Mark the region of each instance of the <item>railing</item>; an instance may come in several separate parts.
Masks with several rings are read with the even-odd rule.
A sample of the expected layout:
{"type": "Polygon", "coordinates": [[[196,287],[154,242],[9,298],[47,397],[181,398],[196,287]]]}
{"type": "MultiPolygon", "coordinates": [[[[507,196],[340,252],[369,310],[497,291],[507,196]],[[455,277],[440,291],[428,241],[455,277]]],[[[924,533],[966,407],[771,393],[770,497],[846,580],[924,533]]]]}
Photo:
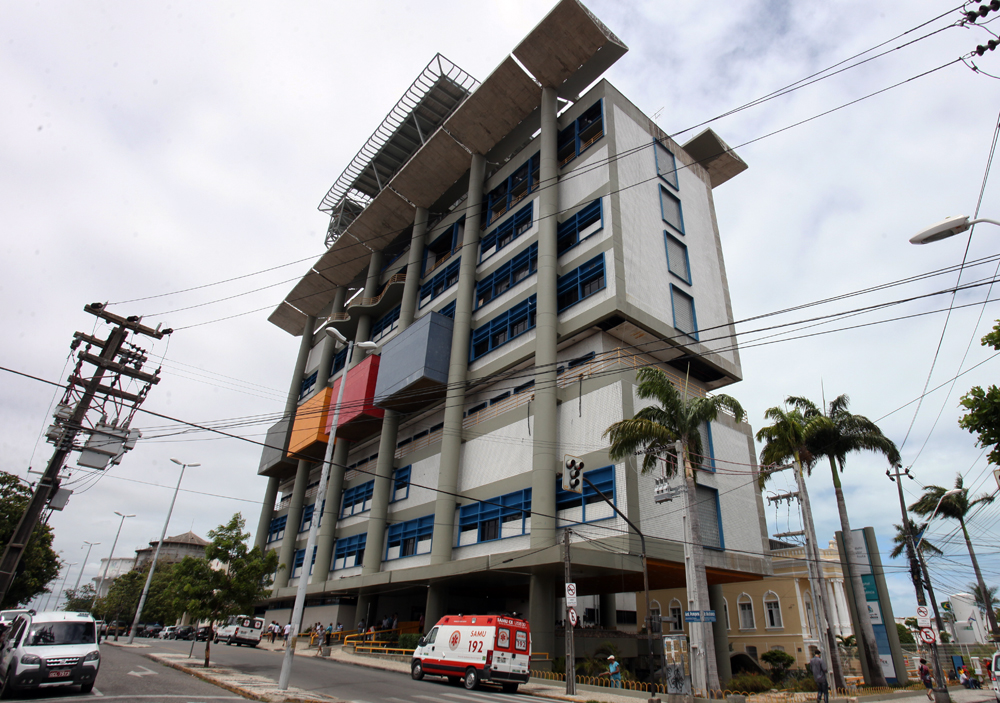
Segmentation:
{"type": "Polygon", "coordinates": [[[410,453],[431,445],[441,440],[443,433],[443,428],[426,435],[403,446],[396,449],[394,457],[398,459],[410,453]]]}
{"type": "Polygon", "coordinates": [[[447,262],[451,260],[452,256],[454,255],[454,251],[450,251],[441,258],[437,259],[433,265],[423,273],[424,278],[428,277],[428,276],[447,262]]]}
{"type": "Polygon", "coordinates": [[[374,306],[381,300],[388,291],[390,286],[395,283],[400,283],[405,282],[406,275],[404,271],[393,275],[386,283],[381,293],[377,296],[370,298],[356,298],[347,304],[348,309],[355,306],[374,306]]]}

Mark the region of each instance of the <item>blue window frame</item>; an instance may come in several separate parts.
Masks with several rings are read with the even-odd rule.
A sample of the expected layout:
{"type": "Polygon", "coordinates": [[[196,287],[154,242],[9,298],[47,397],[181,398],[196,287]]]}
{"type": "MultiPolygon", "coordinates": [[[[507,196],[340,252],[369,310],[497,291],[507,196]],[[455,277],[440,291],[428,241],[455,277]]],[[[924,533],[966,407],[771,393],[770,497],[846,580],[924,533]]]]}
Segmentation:
{"type": "Polygon", "coordinates": [[[371,501],[373,494],[374,480],[344,490],[342,503],[341,518],[349,517],[369,510],[371,501]]]}
{"type": "Polygon", "coordinates": [[[560,312],[605,288],[606,284],[604,257],[603,253],[560,277],[557,282],[557,310],[560,312]]]}
{"type": "Polygon", "coordinates": [[[454,319],[456,307],[456,301],[452,301],[452,302],[442,308],[438,313],[452,319],[454,319]]]}
{"type": "Polygon", "coordinates": [[[592,351],[579,357],[572,359],[567,362],[567,368],[572,369],[591,361],[596,357],[596,352],[592,351]]]}
{"type": "Polygon", "coordinates": [[[300,523],[299,531],[300,533],[309,530],[311,526],[314,513],[315,504],[311,504],[303,507],[300,523]]]}
{"type": "MultiPolygon", "coordinates": [[[[581,522],[586,522],[607,519],[615,515],[606,505],[596,491],[584,482],[582,495],[574,492],[569,492],[562,489],[561,476],[556,478],[556,510],[560,511],[575,508],[582,508],[581,522]],[[601,506],[591,507],[588,514],[588,507],[598,503],[601,506]],[[605,510],[599,507],[605,505],[605,510]]],[[[614,465],[588,471],[584,474],[603,494],[617,504],[614,465]]]]}
{"type": "Polygon", "coordinates": [[[697,325],[694,300],[692,296],[672,284],[670,284],[671,300],[674,322],[674,328],[698,340],[697,325]]]}
{"type": "Polygon", "coordinates": [[[514,394],[519,394],[530,390],[534,387],[535,383],[535,379],[533,379],[518,386],[513,389],[514,394]]]}
{"type": "Polygon", "coordinates": [[[702,544],[707,548],[721,550],[725,548],[718,491],[708,486],[698,485],[696,489],[696,498],[702,544]]]}
{"type": "MultiPolygon", "coordinates": [[[[295,578],[300,576],[304,561],[305,549],[301,549],[295,551],[293,567],[290,578],[295,578]]],[[[317,550],[317,546],[314,546],[310,566],[309,573],[311,576],[315,562],[317,550]]]]}
{"type": "Polygon", "coordinates": [[[688,284],[692,284],[689,257],[686,245],[673,236],[668,232],[664,230],[664,236],[668,267],[668,271],[688,284]]]}
{"type": "Polygon", "coordinates": [[[299,397],[300,400],[307,396],[315,386],[318,378],[318,372],[314,371],[313,373],[304,379],[301,383],[299,397]]]}
{"type": "Polygon", "coordinates": [[[569,218],[557,226],[557,254],[561,255],[591,235],[603,229],[603,200],[598,198],[569,218]]]}
{"type": "Polygon", "coordinates": [[[458,282],[460,267],[460,259],[456,259],[443,270],[421,286],[419,306],[422,308],[436,298],[443,294],[458,282]]]}
{"type": "Polygon", "coordinates": [[[333,359],[330,372],[328,376],[329,378],[345,367],[347,355],[347,347],[345,347],[337,353],[333,359]]]}
{"type": "Polygon", "coordinates": [[[388,526],[387,535],[386,560],[401,558],[430,552],[432,539],[434,514],[388,526]]]}
{"type": "Polygon", "coordinates": [[[660,141],[654,141],[654,149],[657,172],[659,176],[676,190],[679,189],[675,156],[660,141]]]}
{"type": "Polygon", "coordinates": [[[446,229],[425,247],[421,271],[421,278],[441,265],[454,254],[458,251],[462,234],[464,230],[464,217],[446,229]]]}
{"type": "Polygon", "coordinates": [[[471,340],[471,352],[470,361],[477,359],[508,342],[512,339],[535,327],[535,316],[536,296],[532,295],[529,299],[502,313],[474,331],[471,340]]]}
{"type": "Polygon", "coordinates": [[[367,533],[362,533],[353,536],[341,538],[336,541],[334,553],[334,562],[333,569],[339,569],[348,568],[362,565],[366,545],[367,533]]]}
{"type": "Polygon", "coordinates": [[[664,222],[671,226],[680,234],[684,234],[683,218],[680,199],[663,186],[661,185],[659,189],[660,194],[661,216],[664,222]]]}
{"type": "Polygon", "coordinates": [[[511,243],[531,228],[533,213],[533,202],[526,205],[495,229],[482,237],[480,244],[480,262],[484,261],[511,243]]]}
{"type": "Polygon", "coordinates": [[[459,513],[459,529],[457,546],[459,546],[528,534],[530,531],[529,522],[531,507],[531,489],[528,488],[484,501],[477,501],[461,507],[459,513]]]}
{"type": "Polygon", "coordinates": [[[477,284],[476,293],[476,309],[488,303],[537,271],[537,243],[533,243],[529,248],[518,254],[498,268],[495,272],[485,277],[477,284]]]}
{"type": "Polygon", "coordinates": [[[603,122],[602,102],[600,100],[581,114],[579,118],[559,132],[557,142],[557,157],[560,167],[565,165],[574,159],[604,135],[603,122]]]}
{"type": "MultiPolygon", "coordinates": [[[[411,465],[407,466],[398,468],[393,473],[392,482],[393,480],[393,490],[390,503],[407,499],[410,485],[411,465]]],[[[416,436],[410,440],[417,438],[416,436]]]]}
{"type": "Polygon", "coordinates": [[[271,542],[282,539],[284,535],[287,519],[287,515],[273,518],[270,524],[268,536],[268,542],[271,542]]]}
{"type": "Polygon", "coordinates": [[[705,422],[700,426],[699,431],[701,436],[703,456],[699,467],[703,470],[714,472],[716,471],[716,465],[714,455],[714,449],[712,436],[711,423],[705,422]]]}
{"type": "MultiPolygon", "coordinates": [[[[539,155],[537,152],[527,160],[506,179],[493,189],[486,197],[486,214],[484,226],[488,226],[497,221],[515,205],[530,193],[536,190],[539,184],[540,162],[539,155]]],[[[527,223],[530,227],[530,209],[527,223]]]]}
{"type": "Polygon", "coordinates": [[[395,307],[376,321],[372,327],[371,336],[371,341],[377,341],[397,328],[400,312],[400,306],[395,307]]]}

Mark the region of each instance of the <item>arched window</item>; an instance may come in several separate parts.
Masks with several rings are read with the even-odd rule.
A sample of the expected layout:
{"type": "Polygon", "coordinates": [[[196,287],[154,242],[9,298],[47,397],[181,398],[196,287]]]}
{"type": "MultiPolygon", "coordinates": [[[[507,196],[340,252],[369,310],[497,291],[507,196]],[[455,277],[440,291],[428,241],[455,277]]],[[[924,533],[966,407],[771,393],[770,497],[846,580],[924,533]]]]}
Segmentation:
{"type": "Polygon", "coordinates": [[[723,601],[723,607],[726,626],[727,631],[731,630],[730,616],[729,615],[728,600],[724,598],[723,601]]]}
{"type": "Polygon", "coordinates": [[[650,611],[649,615],[650,619],[650,625],[655,633],[662,629],[660,625],[661,621],[661,607],[659,602],[655,599],[650,602],[650,611]]]}
{"type": "Polygon", "coordinates": [[[678,599],[673,599],[669,605],[669,609],[670,627],[671,631],[682,631],[684,627],[683,622],[683,609],[681,603],[678,599]]]}
{"type": "Polygon", "coordinates": [[[753,605],[752,600],[748,594],[743,593],[738,597],[739,625],[741,630],[752,630],[756,629],[754,615],[753,605]]]}
{"type": "Polygon", "coordinates": [[[806,591],[804,595],[804,605],[806,612],[807,626],[810,635],[814,635],[818,630],[814,618],[814,614],[810,592],[806,591]]]}
{"type": "Polygon", "coordinates": [[[763,600],[765,609],[765,625],[767,629],[779,629],[783,628],[780,605],[780,601],[776,593],[772,591],[768,591],[764,596],[763,600]]]}

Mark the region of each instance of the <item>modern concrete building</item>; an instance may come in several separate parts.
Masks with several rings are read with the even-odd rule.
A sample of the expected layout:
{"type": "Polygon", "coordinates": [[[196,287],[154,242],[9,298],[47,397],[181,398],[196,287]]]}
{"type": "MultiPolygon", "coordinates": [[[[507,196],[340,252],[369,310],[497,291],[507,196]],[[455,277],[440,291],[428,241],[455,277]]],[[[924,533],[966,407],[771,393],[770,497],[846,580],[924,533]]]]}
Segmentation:
{"type": "MultiPolygon", "coordinates": [[[[186,557],[203,558],[205,554],[205,549],[209,542],[190,531],[181,535],[165,538],[158,557],[158,562],[179,562],[186,557]]],[[[139,569],[152,560],[159,540],[150,541],[148,548],[137,549],[135,553],[134,568],[139,569]]]]}
{"type": "Polygon", "coordinates": [[[984,644],[988,642],[988,626],[985,622],[985,616],[976,604],[974,595],[970,593],[958,593],[949,597],[953,619],[949,618],[948,626],[951,631],[954,643],[962,645],[984,644]]]}
{"type": "MultiPolygon", "coordinates": [[[[304,620],[351,624],[397,612],[400,620],[435,619],[447,613],[516,611],[530,618],[535,651],[559,654],[557,598],[563,594],[563,530],[571,527],[573,575],[581,594],[599,596],[602,623],[616,623],[616,594],[641,591],[640,540],[589,487],[582,496],[561,491],[559,479],[566,455],[584,460],[587,477],[647,534],[650,584],[661,589],[684,584],[681,502],[655,504],[653,475],[640,475],[636,461],[610,462],[603,431],[645,405],[635,394],[636,369],[649,365],[663,369],[687,393],[698,396],[739,381],[742,376],[712,191],[747,167],[710,129],[679,145],[601,76],[628,48],[577,0],[562,0],[481,84],[440,55],[434,58],[332,187],[320,208],[332,216],[326,249],[268,320],[300,340],[285,417],[270,429],[258,472],[268,480],[256,543],[279,552],[281,563],[265,618],[286,621],[299,578],[310,578],[304,620]],[[314,504],[340,383],[346,383],[324,506],[314,504]],[[381,348],[372,356],[357,348],[350,359],[323,330],[329,325],[356,342],[374,340],[381,348]],[[308,529],[321,512],[318,546],[306,559],[308,529]]],[[[712,604],[723,610],[721,584],[759,579],[771,571],[750,428],[725,414],[706,428],[698,495],[712,604]]],[[[718,646],[726,649],[725,628],[716,627],[718,646]]]]}

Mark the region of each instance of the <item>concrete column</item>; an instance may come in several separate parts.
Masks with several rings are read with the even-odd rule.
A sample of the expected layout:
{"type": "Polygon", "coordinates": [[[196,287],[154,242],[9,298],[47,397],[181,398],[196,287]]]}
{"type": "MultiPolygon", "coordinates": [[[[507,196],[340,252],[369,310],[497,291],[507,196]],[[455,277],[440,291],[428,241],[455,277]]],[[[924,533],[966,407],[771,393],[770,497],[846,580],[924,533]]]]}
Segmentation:
{"type": "Polygon", "coordinates": [[[558,189],[556,94],[553,88],[543,88],[541,104],[540,166],[540,191],[538,199],[538,257],[535,353],[534,421],[533,432],[531,548],[536,549],[555,545],[555,517],[556,474],[560,462],[558,438],[556,371],[558,326],[556,293],[558,273],[557,233],[558,189]]]}
{"type": "Polygon", "coordinates": [[[325,506],[320,524],[317,543],[317,554],[311,583],[320,583],[326,581],[329,574],[336,535],[336,528],[340,513],[346,463],[351,443],[339,437],[335,442],[331,468],[326,491],[325,506]]]}
{"type": "Polygon", "coordinates": [[[391,495],[392,477],[399,421],[399,414],[391,410],[386,410],[383,419],[371,507],[368,518],[368,529],[362,574],[379,573],[385,547],[385,537],[388,506],[391,495]]]}
{"type": "MultiPolygon", "coordinates": [[[[371,255],[368,273],[365,286],[361,298],[372,298],[378,294],[380,283],[383,255],[382,251],[373,251],[371,255]]],[[[372,323],[370,314],[361,314],[358,319],[358,325],[355,340],[356,344],[370,340],[372,323]]],[[[347,360],[347,369],[351,368],[365,359],[367,352],[363,349],[355,347],[352,358],[347,360]]]]}
{"type": "Polygon", "coordinates": [[[549,575],[531,575],[529,589],[529,612],[528,619],[531,625],[532,652],[548,652],[551,660],[566,653],[555,651],[555,596],[556,592],[554,576],[549,575]]]}
{"type": "MultiPolygon", "coordinates": [[[[432,583],[428,588],[425,612],[425,619],[424,634],[430,631],[442,617],[447,614],[447,608],[448,590],[443,584],[437,583],[432,583]]],[[[534,632],[531,633],[534,641],[534,632]]]]}
{"type": "Polygon", "coordinates": [[[730,658],[728,635],[726,624],[723,589],[721,585],[709,585],[709,600],[710,608],[716,612],[716,621],[713,626],[713,630],[716,658],[719,680],[723,687],[732,677],[730,658]]]}
{"type": "Polygon", "coordinates": [[[600,595],[599,607],[600,609],[600,619],[602,628],[608,630],[617,630],[616,594],[611,594],[604,594],[600,595]]]}
{"type": "MultiPolygon", "coordinates": [[[[323,334],[324,338],[322,342],[323,346],[320,357],[317,381],[318,387],[323,388],[330,386],[330,372],[338,343],[333,337],[323,334]]],[[[342,286],[336,289],[331,310],[331,314],[343,312],[343,306],[346,295],[346,288],[342,286]]]]}
{"type": "Polygon", "coordinates": [[[257,530],[255,538],[255,546],[263,550],[265,549],[276,502],[278,490],[280,483],[280,478],[276,476],[270,476],[268,480],[257,530]]]}
{"type": "Polygon", "coordinates": [[[454,494],[457,490],[466,381],[468,372],[472,313],[479,253],[478,248],[486,161],[482,155],[474,154],[471,160],[466,218],[464,231],[448,378],[448,388],[445,405],[444,422],[435,510],[431,563],[436,564],[450,561],[454,542],[455,504],[454,494]]]}
{"type": "Polygon", "coordinates": [[[306,459],[299,459],[292,496],[287,516],[285,532],[281,544],[279,554],[279,566],[274,584],[275,589],[287,587],[293,564],[296,542],[301,519],[303,504],[311,466],[311,462],[306,459]]]}
{"type": "Polygon", "coordinates": [[[428,219],[428,212],[426,208],[418,207],[415,213],[402,299],[400,308],[399,329],[404,329],[413,323],[417,307],[420,287],[420,274],[425,242],[425,237],[428,219]]]}
{"type": "Polygon", "coordinates": [[[356,627],[358,621],[365,620],[366,628],[372,626],[378,618],[377,610],[378,602],[378,598],[377,594],[371,594],[359,593],[356,609],[354,626],[356,627]]]}

